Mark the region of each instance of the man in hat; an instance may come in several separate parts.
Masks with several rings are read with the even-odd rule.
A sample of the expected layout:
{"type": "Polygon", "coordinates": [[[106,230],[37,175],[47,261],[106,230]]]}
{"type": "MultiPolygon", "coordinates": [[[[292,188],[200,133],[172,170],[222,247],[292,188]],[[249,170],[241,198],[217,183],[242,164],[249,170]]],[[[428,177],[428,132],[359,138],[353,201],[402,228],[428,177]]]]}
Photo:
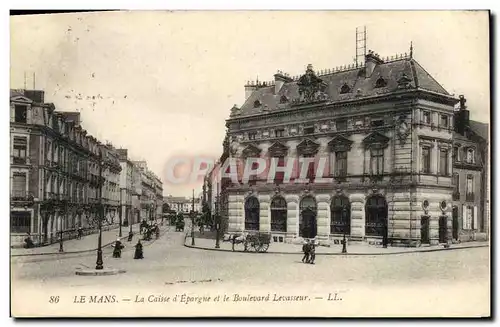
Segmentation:
{"type": "Polygon", "coordinates": [[[124,247],[122,244],[120,239],[118,238],[113,246],[114,248],[113,253],[113,257],[116,258],[121,258],[121,252],[124,247]]]}

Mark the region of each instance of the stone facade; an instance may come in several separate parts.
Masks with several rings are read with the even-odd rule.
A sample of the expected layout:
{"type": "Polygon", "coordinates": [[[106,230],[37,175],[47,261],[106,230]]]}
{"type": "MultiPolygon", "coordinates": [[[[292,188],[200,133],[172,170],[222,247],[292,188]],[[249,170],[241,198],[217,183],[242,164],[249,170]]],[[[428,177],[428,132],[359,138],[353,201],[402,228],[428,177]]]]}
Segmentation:
{"type": "Polygon", "coordinates": [[[229,158],[240,160],[251,157],[283,159],[286,164],[291,157],[295,163],[291,173],[290,183],[266,178],[265,173],[252,178],[246,184],[241,178],[245,172],[238,166],[238,182],[223,178],[221,194],[227,194],[227,219],[229,232],[258,231],[272,234],[274,239],[285,242],[300,241],[304,238],[315,238],[325,242],[342,237],[345,232],[350,239],[378,242],[386,235],[392,244],[401,243],[413,245],[444,243],[453,238],[452,204],[453,146],[455,105],[460,101],[446,92],[411,56],[404,56],[386,62],[373,53],[368,54],[364,66],[315,73],[310,64],[302,77],[294,79],[281,72],[275,75],[275,83],[246,83],[246,100],[241,108],[234,106],[227,121],[228,141],[225,152],[229,158]],[[298,161],[305,157],[315,158],[314,170],[305,181],[299,180],[300,170],[308,170],[298,161]],[[327,164],[320,164],[322,157],[327,164]]]}

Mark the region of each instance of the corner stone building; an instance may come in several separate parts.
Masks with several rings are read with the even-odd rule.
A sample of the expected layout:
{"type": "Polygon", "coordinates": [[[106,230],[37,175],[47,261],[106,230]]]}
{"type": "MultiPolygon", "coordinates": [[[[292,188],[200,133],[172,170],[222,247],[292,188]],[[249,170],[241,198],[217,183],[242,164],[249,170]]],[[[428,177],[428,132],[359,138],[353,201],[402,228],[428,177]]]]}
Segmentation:
{"type": "Polygon", "coordinates": [[[344,231],[349,239],[378,244],[386,234],[391,244],[407,244],[414,246],[447,242],[458,234],[453,230],[462,225],[452,220],[453,200],[453,143],[455,106],[461,101],[449,94],[410,54],[384,60],[370,50],[363,64],[316,72],[310,64],[304,75],[294,78],[279,71],[271,83],[250,82],[245,86],[246,100],[241,108],[234,106],[226,123],[228,142],[225,151],[229,157],[240,159],[248,157],[278,158],[278,165],[283,166],[284,158],[315,157],[328,157],[327,170],[332,181],[327,183],[315,183],[313,170],[308,170],[309,183],[297,183],[298,173],[292,173],[291,183],[283,183],[278,175],[272,184],[257,176],[248,184],[223,182],[224,192],[227,196],[227,214],[228,232],[254,231],[271,232],[274,241],[283,242],[300,241],[304,238],[315,238],[323,243],[342,238],[344,231]]]}

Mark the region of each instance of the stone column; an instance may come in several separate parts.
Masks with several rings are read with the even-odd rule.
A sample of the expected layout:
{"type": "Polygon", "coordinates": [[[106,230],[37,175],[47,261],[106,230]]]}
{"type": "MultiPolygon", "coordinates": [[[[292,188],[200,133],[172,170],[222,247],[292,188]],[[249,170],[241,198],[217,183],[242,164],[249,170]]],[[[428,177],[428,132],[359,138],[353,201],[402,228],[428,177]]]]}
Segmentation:
{"type": "Polygon", "coordinates": [[[321,240],[328,240],[330,232],[330,222],[328,216],[328,211],[330,210],[329,201],[329,194],[320,194],[316,196],[317,206],[317,238],[321,240]]]}
{"type": "Polygon", "coordinates": [[[355,237],[359,237],[361,238],[365,236],[365,195],[362,193],[354,193],[349,196],[349,200],[351,205],[351,236],[355,237]]]}
{"type": "Polygon", "coordinates": [[[231,232],[243,231],[241,221],[243,221],[243,229],[244,227],[244,217],[241,217],[239,207],[241,202],[243,202],[243,197],[235,194],[230,194],[228,198],[228,231],[231,232]]]}
{"type": "Polygon", "coordinates": [[[439,149],[435,141],[434,140],[431,150],[431,173],[433,174],[437,174],[439,169],[438,167],[439,159],[438,161],[439,155],[439,149]]]}

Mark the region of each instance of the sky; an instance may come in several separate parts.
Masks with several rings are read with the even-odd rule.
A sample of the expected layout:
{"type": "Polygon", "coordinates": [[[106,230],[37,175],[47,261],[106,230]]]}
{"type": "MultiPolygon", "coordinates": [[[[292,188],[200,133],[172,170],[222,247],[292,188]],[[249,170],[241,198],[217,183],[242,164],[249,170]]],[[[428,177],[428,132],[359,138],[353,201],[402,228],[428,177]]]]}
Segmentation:
{"type": "Polygon", "coordinates": [[[173,158],[200,156],[218,158],[221,154],[226,122],[233,104],[240,106],[244,103],[244,84],[250,80],[271,80],[278,69],[293,75],[302,74],[309,63],[317,70],[352,64],[355,56],[356,28],[367,26],[367,47],[384,57],[408,52],[412,41],[414,57],[450,94],[465,94],[472,119],[489,123],[489,36],[487,12],[433,11],[414,12],[284,11],[205,11],[135,11],[128,12],[89,13],[15,16],[10,18],[11,35],[10,88],[34,88],[46,90],[45,102],[53,102],[59,111],[81,111],[82,127],[102,141],[110,141],[116,148],[127,148],[133,160],[147,160],[149,168],[164,181],[164,195],[190,196],[194,187],[197,195],[201,190],[201,183],[173,185],[166,182],[168,162],[173,158]]]}

